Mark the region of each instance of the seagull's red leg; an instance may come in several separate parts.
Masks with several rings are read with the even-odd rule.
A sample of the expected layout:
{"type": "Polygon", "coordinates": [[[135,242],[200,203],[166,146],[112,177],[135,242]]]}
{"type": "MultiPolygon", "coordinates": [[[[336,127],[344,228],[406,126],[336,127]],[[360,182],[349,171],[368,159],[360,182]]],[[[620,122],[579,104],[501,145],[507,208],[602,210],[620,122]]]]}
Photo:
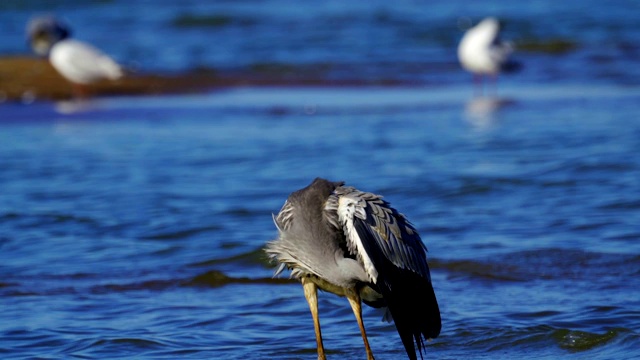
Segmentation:
{"type": "Polygon", "coordinates": [[[473,74],[473,78],[475,95],[477,97],[482,97],[484,94],[484,76],[481,74],[473,74]]]}
{"type": "Polygon", "coordinates": [[[478,96],[479,90],[478,92],[479,86],[479,77],[476,73],[472,74],[472,78],[474,93],[475,96],[478,96]]]}
{"type": "Polygon", "coordinates": [[[302,279],[302,283],[304,291],[305,296],[309,305],[311,313],[313,318],[317,344],[318,360],[326,360],[323,344],[319,319],[318,312],[317,285],[306,277],[302,279]]]}
{"type": "Polygon", "coordinates": [[[491,76],[492,92],[493,97],[497,98],[497,80],[498,76],[497,74],[493,74],[489,76],[491,76]]]}
{"type": "Polygon", "coordinates": [[[73,97],[80,100],[89,98],[90,96],[90,92],[88,86],[84,84],[74,83],[72,83],[73,97]]]}

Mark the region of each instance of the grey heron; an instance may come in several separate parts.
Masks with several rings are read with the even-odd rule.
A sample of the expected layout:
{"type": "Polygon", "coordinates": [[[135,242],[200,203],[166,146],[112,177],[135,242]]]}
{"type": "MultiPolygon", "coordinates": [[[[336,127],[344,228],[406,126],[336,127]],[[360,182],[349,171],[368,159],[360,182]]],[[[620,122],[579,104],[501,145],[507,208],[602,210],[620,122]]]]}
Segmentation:
{"type": "Polygon", "coordinates": [[[52,66],[66,79],[71,82],[77,95],[82,96],[84,91],[83,86],[103,79],[116,80],[123,76],[123,70],[112,58],[90,44],[70,38],[71,32],[65,24],[51,15],[45,15],[32,18],[27,27],[27,33],[31,47],[36,54],[42,56],[47,56],[52,66]]]}
{"type": "Polygon", "coordinates": [[[417,360],[416,347],[422,358],[425,339],[437,338],[441,329],[440,312],[433,288],[426,256],[426,248],[413,225],[400,213],[378,195],[358,190],[343,183],[316,178],[310,185],[291,194],[274,220],[279,234],[278,238],[267,243],[265,250],[270,258],[281,264],[274,275],[289,267],[292,276],[300,280],[311,311],[316,336],[318,359],[326,359],[325,355],[318,313],[317,288],[347,298],[355,315],[364,343],[368,360],[374,358],[367,337],[362,317],[361,302],[373,307],[386,307],[394,322],[409,358],[417,360]]]}
{"type": "Polygon", "coordinates": [[[474,79],[478,80],[480,87],[483,76],[491,76],[494,80],[500,72],[510,72],[520,69],[520,63],[509,59],[514,47],[508,42],[504,42],[500,40],[500,33],[501,27],[500,23],[496,18],[488,17],[466,31],[461,40],[458,47],[458,58],[462,67],[466,70],[474,74],[474,79]]]}

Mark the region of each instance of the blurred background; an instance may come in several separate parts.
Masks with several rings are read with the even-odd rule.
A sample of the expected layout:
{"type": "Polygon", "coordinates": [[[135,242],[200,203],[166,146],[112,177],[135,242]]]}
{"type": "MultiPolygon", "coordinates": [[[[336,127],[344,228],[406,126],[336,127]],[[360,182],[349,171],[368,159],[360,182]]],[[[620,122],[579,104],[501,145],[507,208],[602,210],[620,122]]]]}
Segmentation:
{"type": "Polygon", "coordinates": [[[568,83],[584,85],[606,84],[631,85],[639,82],[637,39],[640,32],[633,15],[639,9],[632,2],[622,1],[601,5],[597,2],[558,4],[551,1],[535,1],[512,5],[489,1],[402,1],[392,4],[380,2],[346,5],[339,1],[295,4],[288,1],[159,1],[60,1],[4,1],[0,6],[0,19],[3,29],[0,35],[0,53],[6,56],[29,54],[25,31],[28,20],[35,15],[48,13],[57,15],[71,27],[74,38],[89,42],[106,52],[127,68],[144,73],[186,73],[194,71],[213,71],[223,75],[236,75],[250,81],[253,76],[266,76],[277,79],[379,83],[401,83],[437,85],[460,84],[471,80],[458,64],[455,49],[465,29],[486,16],[495,16],[504,22],[503,38],[512,41],[517,49],[516,57],[527,64],[523,71],[510,81],[526,85],[568,83]]]}
{"type": "MultiPolygon", "coordinates": [[[[272,279],[273,267],[263,256],[263,244],[277,235],[270,214],[277,213],[289,193],[309,184],[317,176],[344,181],[362,190],[381,194],[413,222],[428,248],[434,286],[444,319],[441,336],[427,345],[427,357],[448,359],[469,358],[632,358],[640,356],[640,51],[639,4],[629,1],[423,1],[367,2],[321,1],[16,1],[0,2],[0,357],[5,358],[125,358],[316,359],[313,324],[300,285],[285,278],[272,279]],[[73,38],[95,45],[128,70],[125,79],[94,85],[94,97],[74,100],[71,85],[44,60],[32,54],[25,34],[29,18],[52,13],[72,27],[73,38]],[[498,76],[490,95],[475,96],[473,76],[461,68],[455,52],[465,30],[490,15],[503,21],[502,39],[511,41],[521,71],[498,76]]],[[[320,314],[329,357],[361,359],[365,349],[346,299],[320,293],[320,314]]],[[[381,321],[382,314],[368,307],[364,315],[374,355],[382,359],[407,358],[393,325],[381,321]]]]}

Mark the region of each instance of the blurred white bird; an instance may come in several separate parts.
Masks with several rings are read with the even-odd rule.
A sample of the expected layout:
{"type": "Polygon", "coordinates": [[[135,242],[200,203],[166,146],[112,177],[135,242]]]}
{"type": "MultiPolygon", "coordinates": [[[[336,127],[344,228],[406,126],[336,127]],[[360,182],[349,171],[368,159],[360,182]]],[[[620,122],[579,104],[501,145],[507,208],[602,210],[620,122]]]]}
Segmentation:
{"type": "Polygon", "coordinates": [[[28,24],[27,31],[30,44],[34,52],[41,56],[48,56],[51,65],[64,77],[71,82],[77,95],[81,97],[85,95],[84,86],[103,79],[116,80],[123,76],[123,70],[114,60],[92,45],[76,40],[70,39],[71,32],[67,26],[52,16],[47,15],[33,18],[28,24]]]}
{"type": "Polygon", "coordinates": [[[520,64],[510,59],[510,55],[513,49],[510,43],[501,41],[499,37],[500,27],[498,20],[492,17],[487,17],[475,26],[468,29],[462,38],[458,47],[458,57],[461,64],[464,69],[474,74],[474,79],[478,84],[480,93],[482,93],[482,87],[483,77],[488,76],[492,77],[495,83],[498,74],[502,72],[510,72],[520,69],[520,64]]]}

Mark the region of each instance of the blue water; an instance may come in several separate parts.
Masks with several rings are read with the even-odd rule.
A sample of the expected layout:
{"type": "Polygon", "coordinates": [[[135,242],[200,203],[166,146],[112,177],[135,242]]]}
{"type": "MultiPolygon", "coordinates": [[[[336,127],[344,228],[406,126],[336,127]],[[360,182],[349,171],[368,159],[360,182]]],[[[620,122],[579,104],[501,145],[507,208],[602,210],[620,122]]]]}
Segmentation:
{"type": "MultiPolygon", "coordinates": [[[[257,69],[280,69],[328,79],[390,80],[392,85],[340,87],[246,87],[175,96],[102,98],[83,102],[2,103],[0,107],[0,355],[4,359],[42,358],[141,359],[316,359],[313,324],[299,283],[272,277],[273,270],[260,249],[277,234],[271,218],[291,192],[321,176],[381,194],[415,224],[428,248],[433,283],[442,311],[443,333],[427,346],[427,358],[631,359],[640,357],[640,81],[637,6],[626,2],[530,3],[416,2],[345,4],[341,2],[297,3],[271,0],[221,3],[120,1],[57,1],[54,9],[75,26],[77,37],[94,42],[120,60],[144,71],[177,72],[203,67],[240,74],[257,69]],[[509,38],[545,43],[559,39],[576,45],[563,52],[518,51],[524,71],[499,80],[497,98],[473,98],[469,75],[458,67],[455,56],[459,22],[491,13],[505,17],[509,38]]],[[[320,315],[329,358],[362,359],[365,353],[356,323],[345,298],[320,294],[320,315]]],[[[30,13],[46,10],[50,2],[7,2],[0,4],[0,52],[11,56],[26,51],[22,31],[30,13]]],[[[381,322],[381,313],[367,307],[364,316],[373,352],[380,359],[407,358],[393,325],[381,322]]]]}

